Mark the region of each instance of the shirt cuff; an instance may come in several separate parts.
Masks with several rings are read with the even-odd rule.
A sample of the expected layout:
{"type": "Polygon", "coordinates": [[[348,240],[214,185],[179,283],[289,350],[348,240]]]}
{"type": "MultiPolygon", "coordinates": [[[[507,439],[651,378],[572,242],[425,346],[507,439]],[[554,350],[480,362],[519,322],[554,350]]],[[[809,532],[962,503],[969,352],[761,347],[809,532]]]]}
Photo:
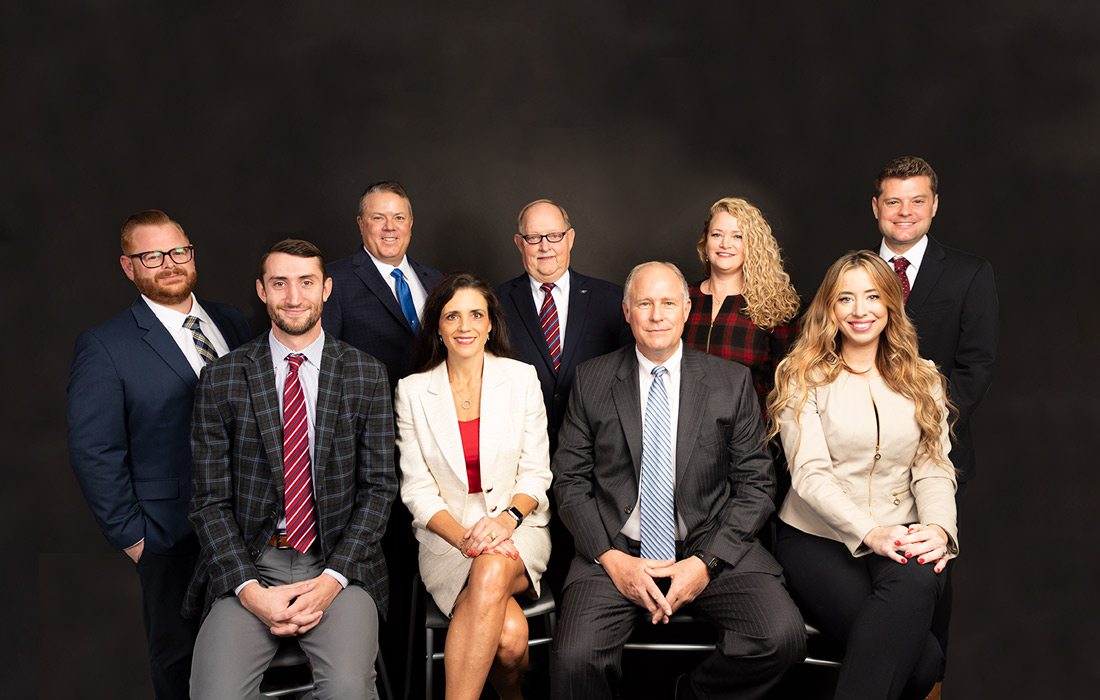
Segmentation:
{"type": "Polygon", "coordinates": [[[127,550],[131,549],[136,546],[143,543],[145,539],[143,536],[142,538],[133,544],[129,546],[124,548],[124,551],[127,550]]]}
{"type": "Polygon", "coordinates": [[[346,589],[348,585],[348,580],[341,574],[330,568],[326,568],[321,572],[329,575],[336,580],[340,584],[342,589],[346,589]]]}
{"type": "Polygon", "coordinates": [[[234,595],[239,596],[241,592],[245,587],[251,583],[258,583],[257,579],[249,579],[244,582],[238,586],[234,589],[234,595]]]}

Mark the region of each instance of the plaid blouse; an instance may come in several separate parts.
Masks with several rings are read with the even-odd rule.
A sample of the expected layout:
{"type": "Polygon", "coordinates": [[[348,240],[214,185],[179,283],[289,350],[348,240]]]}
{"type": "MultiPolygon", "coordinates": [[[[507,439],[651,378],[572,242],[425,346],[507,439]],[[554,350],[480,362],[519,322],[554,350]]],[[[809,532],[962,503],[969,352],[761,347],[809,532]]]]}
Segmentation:
{"type": "Polygon", "coordinates": [[[774,384],[775,367],[786,355],[797,334],[797,323],[793,321],[768,331],[757,327],[743,310],[744,302],[742,295],[726,296],[718,315],[712,323],[712,296],[701,291],[700,284],[690,286],[691,307],[682,338],[687,347],[744,364],[750,369],[755,389],[763,412],[767,396],[774,384]]]}

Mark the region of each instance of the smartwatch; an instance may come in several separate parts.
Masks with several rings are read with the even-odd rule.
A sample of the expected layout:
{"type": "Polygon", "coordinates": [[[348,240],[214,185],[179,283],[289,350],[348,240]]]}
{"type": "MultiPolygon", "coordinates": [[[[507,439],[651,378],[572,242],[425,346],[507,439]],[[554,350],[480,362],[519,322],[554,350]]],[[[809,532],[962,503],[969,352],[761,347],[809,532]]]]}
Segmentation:
{"type": "Polygon", "coordinates": [[[505,512],[511,515],[516,521],[516,525],[517,527],[523,523],[524,516],[520,510],[517,507],[513,506],[506,509],[505,512]]]}
{"type": "Polygon", "coordinates": [[[719,558],[707,552],[701,550],[695,552],[694,556],[700,559],[706,565],[708,574],[713,579],[726,566],[725,562],[719,558]]]}

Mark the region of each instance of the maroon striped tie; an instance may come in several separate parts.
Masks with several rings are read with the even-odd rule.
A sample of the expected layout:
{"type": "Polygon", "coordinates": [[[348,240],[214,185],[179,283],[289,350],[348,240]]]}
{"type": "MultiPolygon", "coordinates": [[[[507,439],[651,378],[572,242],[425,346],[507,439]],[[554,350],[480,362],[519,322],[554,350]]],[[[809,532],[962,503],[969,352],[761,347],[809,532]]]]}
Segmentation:
{"type": "Polygon", "coordinates": [[[554,283],[542,283],[541,288],[545,293],[539,314],[540,324],[552,359],[555,372],[559,371],[561,358],[561,348],[558,313],[551,291],[554,287],[554,283]]]}
{"type": "Polygon", "coordinates": [[[891,260],[902,287],[903,293],[903,301],[907,301],[909,295],[911,290],[909,281],[906,270],[912,264],[906,258],[899,256],[895,256],[891,260]]]}
{"type": "Polygon", "coordinates": [[[312,486],[306,404],[299,377],[299,369],[306,357],[301,354],[287,355],[289,369],[284,388],[284,443],[283,447],[285,495],[284,506],[288,544],[298,552],[305,553],[316,538],[313,490],[312,486]]]}

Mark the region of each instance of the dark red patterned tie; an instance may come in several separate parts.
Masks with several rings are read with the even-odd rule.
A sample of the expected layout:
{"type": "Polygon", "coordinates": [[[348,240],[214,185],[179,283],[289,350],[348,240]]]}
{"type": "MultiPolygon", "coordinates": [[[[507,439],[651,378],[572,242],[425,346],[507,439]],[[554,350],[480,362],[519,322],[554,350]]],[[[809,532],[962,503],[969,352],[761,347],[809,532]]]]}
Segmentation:
{"type": "Polygon", "coordinates": [[[542,283],[541,288],[545,293],[539,314],[540,324],[552,359],[555,372],[560,369],[561,349],[558,314],[555,302],[552,296],[553,283],[542,283]]]}
{"type": "Polygon", "coordinates": [[[906,270],[910,265],[910,261],[903,257],[899,256],[894,256],[891,261],[902,285],[904,299],[906,302],[910,294],[910,285],[906,270]]]}
{"type": "Polygon", "coordinates": [[[305,356],[301,354],[287,355],[289,369],[284,388],[284,444],[283,448],[285,496],[284,501],[288,544],[298,552],[305,553],[316,538],[313,491],[312,487],[306,405],[298,373],[305,356]]]}

